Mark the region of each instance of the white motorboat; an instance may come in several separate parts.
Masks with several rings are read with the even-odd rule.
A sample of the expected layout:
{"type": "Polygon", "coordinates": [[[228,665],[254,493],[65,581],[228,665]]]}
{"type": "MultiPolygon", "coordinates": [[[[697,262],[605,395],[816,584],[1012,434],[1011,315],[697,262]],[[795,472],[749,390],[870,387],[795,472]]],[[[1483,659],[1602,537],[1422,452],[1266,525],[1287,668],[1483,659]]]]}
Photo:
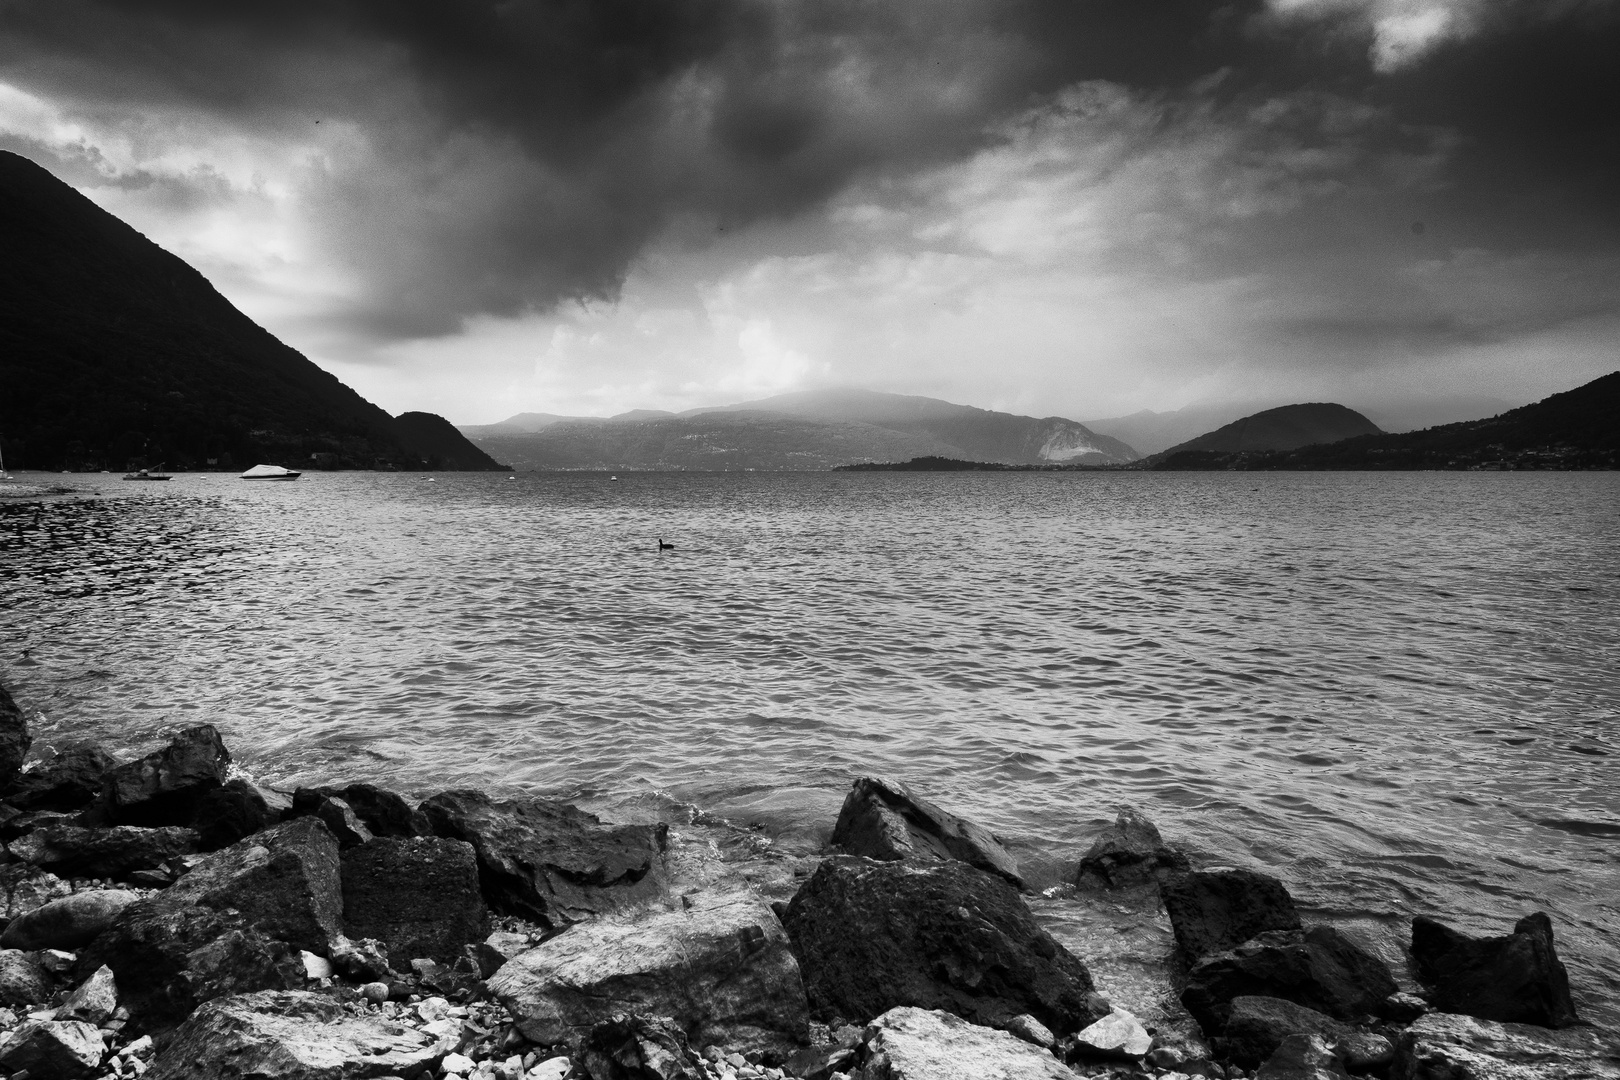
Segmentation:
{"type": "Polygon", "coordinates": [[[241,474],[240,478],[246,480],[274,480],[289,481],[298,479],[302,473],[278,466],[265,464],[259,464],[241,474]]]}

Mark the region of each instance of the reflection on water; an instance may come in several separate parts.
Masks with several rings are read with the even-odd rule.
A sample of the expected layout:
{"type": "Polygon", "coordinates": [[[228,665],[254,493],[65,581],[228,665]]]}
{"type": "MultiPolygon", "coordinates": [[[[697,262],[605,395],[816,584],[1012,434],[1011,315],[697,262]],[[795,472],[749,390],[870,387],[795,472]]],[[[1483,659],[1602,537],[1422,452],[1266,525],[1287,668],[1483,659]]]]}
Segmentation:
{"type": "Polygon", "coordinates": [[[1052,883],[1120,802],[1136,802],[1202,861],[1270,867],[1318,914],[1356,926],[1395,959],[1410,915],[1424,911],[1497,933],[1534,907],[1551,911],[1587,1012],[1619,1024],[1620,785],[1616,785],[1620,478],[1613,474],[949,474],[662,475],[442,476],[313,474],[295,484],[255,486],[218,476],[179,476],[159,492],[89,477],[103,497],[0,518],[0,677],[42,715],[40,741],[89,735],[128,750],[176,725],[209,719],[256,774],[284,784],[342,777],[383,779],[423,793],[467,783],[572,796],[611,816],[668,816],[691,804],[802,843],[826,833],[852,772],[889,771],[1008,836],[1041,883],[1052,883]]]}

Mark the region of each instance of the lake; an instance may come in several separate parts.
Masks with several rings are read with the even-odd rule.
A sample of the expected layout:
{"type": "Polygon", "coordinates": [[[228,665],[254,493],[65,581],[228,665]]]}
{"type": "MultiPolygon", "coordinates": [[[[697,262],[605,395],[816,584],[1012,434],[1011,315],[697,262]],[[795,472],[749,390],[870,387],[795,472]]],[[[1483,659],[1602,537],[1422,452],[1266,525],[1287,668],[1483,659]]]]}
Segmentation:
{"type": "Polygon", "coordinates": [[[1120,804],[1137,805],[1199,864],[1252,866],[1281,876],[1311,916],[1345,925],[1397,963],[1411,915],[1428,913],[1474,933],[1502,933],[1532,909],[1549,912],[1584,1017],[1620,1028],[1620,473],[1406,473],[620,474],[314,474],[294,483],[245,483],[226,475],[183,475],[166,484],[130,484],[115,476],[54,477],[96,496],[48,506],[38,528],[0,529],[0,678],[37,718],[35,746],[94,737],[118,754],[148,747],[174,727],[211,721],[248,772],[277,785],[369,778],[421,795],[460,785],[565,797],[616,820],[723,818],[789,847],[822,843],[854,774],[885,773],[1005,836],[1059,919],[1063,876],[1120,804]]]}

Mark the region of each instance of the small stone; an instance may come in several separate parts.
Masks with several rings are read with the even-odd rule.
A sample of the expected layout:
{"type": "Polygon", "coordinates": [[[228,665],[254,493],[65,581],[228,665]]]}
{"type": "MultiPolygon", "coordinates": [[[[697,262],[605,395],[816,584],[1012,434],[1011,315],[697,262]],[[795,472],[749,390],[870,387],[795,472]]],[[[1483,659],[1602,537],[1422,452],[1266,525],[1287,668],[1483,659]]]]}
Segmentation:
{"type": "Polygon", "coordinates": [[[333,977],[334,970],[330,960],[307,951],[302,951],[301,957],[306,975],[311,980],[329,979],[333,977]]]}
{"type": "Polygon", "coordinates": [[[1152,1049],[1147,1055],[1146,1059],[1147,1063],[1155,1068],[1163,1070],[1175,1069],[1185,1063],[1185,1059],[1181,1051],[1174,1047],[1165,1046],[1152,1049]]]}
{"type": "Polygon", "coordinates": [[[389,985],[381,981],[365,983],[360,989],[361,995],[370,1003],[380,1005],[388,1001],[390,994],[389,985]]]}
{"type": "Polygon", "coordinates": [[[1422,998],[1410,993],[1398,992],[1387,997],[1379,1007],[1379,1013],[1383,1018],[1398,1024],[1410,1024],[1431,1011],[1427,1002],[1422,998]]]}
{"type": "Polygon", "coordinates": [[[450,1053],[444,1058],[441,1067],[444,1074],[449,1075],[464,1076],[472,1072],[476,1066],[471,1059],[459,1053],[450,1053]]]}
{"type": "Polygon", "coordinates": [[[1030,1043],[1049,1049],[1057,1043],[1054,1034],[1038,1020],[1029,1014],[1020,1014],[1007,1022],[1005,1030],[1030,1043]]]}
{"type": "Polygon", "coordinates": [[[1116,1007],[1108,1015],[1085,1028],[1076,1035],[1077,1049],[1082,1055],[1120,1058],[1141,1058],[1149,1052],[1152,1046],[1152,1037],[1132,1013],[1116,1007]]]}
{"type": "Polygon", "coordinates": [[[1356,1073],[1366,1073],[1381,1069],[1394,1060],[1394,1047],[1388,1039],[1380,1035],[1368,1032],[1358,1032],[1339,1043],[1338,1048],[1349,1070],[1356,1073]]]}
{"type": "Polygon", "coordinates": [[[525,1074],[525,1080],[564,1080],[571,1068],[571,1060],[565,1056],[559,1056],[542,1060],[531,1067],[525,1074]]]}

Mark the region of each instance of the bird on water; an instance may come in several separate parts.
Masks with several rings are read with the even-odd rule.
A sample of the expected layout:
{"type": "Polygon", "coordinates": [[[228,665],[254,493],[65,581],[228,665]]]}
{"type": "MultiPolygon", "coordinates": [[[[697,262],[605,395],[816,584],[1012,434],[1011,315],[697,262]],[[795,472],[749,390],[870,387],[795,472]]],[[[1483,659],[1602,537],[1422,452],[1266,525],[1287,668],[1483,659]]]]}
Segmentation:
{"type": "Polygon", "coordinates": [[[673,550],[675,546],[674,544],[664,542],[660,536],[658,539],[658,548],[660,551],[665,550],[673,550]]]}

